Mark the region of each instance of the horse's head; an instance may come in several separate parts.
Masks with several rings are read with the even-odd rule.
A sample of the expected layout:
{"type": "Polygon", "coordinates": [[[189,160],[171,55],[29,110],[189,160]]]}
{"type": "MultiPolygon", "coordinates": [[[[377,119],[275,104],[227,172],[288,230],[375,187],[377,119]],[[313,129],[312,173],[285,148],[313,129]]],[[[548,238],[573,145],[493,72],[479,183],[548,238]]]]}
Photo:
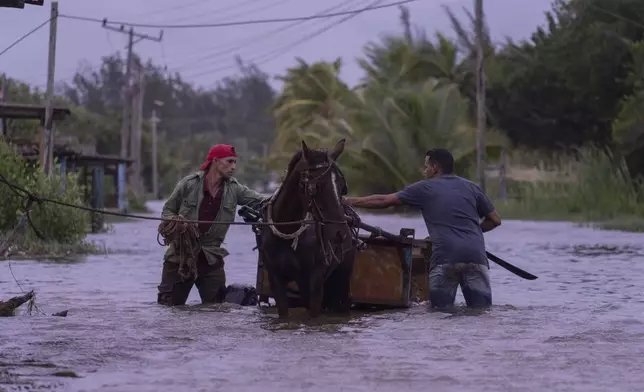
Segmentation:
{"type": "Polygon", "coordinates": [[[335,162],[344,150],[345,139],[341,139],[330,153],[323,149],[310,149],[303,140],[302,143],[301,156],[294,169],[299,172],[301,194],[314,217],[320,221],[331,220],[340,221],[344,216],[344,211],[341,202],[341,196],[347,194],[347,186],[343,174],[335,162]]]}

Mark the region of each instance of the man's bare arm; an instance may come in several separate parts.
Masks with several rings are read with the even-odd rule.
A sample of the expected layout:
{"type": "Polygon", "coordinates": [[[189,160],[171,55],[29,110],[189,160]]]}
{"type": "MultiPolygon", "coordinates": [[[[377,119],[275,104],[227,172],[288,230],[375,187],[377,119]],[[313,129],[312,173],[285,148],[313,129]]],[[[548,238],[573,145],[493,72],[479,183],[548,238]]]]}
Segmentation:
{"type": "Polygon", "coordinates": [[[501,225],[501,220],[500,216],[496,210],[494,210],[484,218],[480,225],[481,228],[484,233],[492,230],[501,225]]]}
{"type": "Polygon", "coordinates": [[[347,203],[352,206],[360,208],[370,208],[374,209],[385,208],[396,205],[401,205],[402,203],[395,193],[384,195],[375,194],[369,196],[361,197],[346,197],[342,199],[347,203]]]}

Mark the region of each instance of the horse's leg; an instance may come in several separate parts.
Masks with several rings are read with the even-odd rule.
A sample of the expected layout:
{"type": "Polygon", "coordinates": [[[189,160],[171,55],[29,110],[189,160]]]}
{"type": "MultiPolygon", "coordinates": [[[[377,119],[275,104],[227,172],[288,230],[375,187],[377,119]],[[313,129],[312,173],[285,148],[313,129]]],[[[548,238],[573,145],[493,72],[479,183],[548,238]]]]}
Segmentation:
{"type": "Polygon", "coordinates": [[[299,273],[297,281],[297,285],[299,290],[300,301],[300,305],[308,309],[310,308],[311,280],[310,274],[310,270],[302,268],[299,273]]]}
{"type": "Polygon", "coordinates": [[[352,277],[355,254],[355,251],[349,251],[344,256],[343,262],[338,266],[335,272],[334,286],[333,290],[335,291],[334,300],[334,310],[339,313],[344,314],[350,313],[351,305],[351,301],[350,288],[352,277]]]}
{"type": "Polygon", "coordinates": [[[288,318],[289,314],[289,307],[286,289],[286,283],[280,273],[280,268],[283,264],[283,257],[274,255],[272,260],[267,257],[268,252],[264,252],[264,264],[266,267],[269,279],[271,291],[275,300],[278,311],[279,318],[282,319],[288,318]]]}
{"type": "Polygon", "coordinates": [[[324,265],[322,260],[316,260],[310,272],[309,307],[308,311],[311,318],[317,318],[321,312],[324,292],[324,265]]]}
{"type": "Polygon", "coordinates": [[[286,292],[286,286],[281,278],[278,274],[269,272],[268,274],[272,293],[274,297],[278,311],[278,315],[280,319],[284,319],[288,318],[289,314],[289,307],[288,300],[286,292]]]}

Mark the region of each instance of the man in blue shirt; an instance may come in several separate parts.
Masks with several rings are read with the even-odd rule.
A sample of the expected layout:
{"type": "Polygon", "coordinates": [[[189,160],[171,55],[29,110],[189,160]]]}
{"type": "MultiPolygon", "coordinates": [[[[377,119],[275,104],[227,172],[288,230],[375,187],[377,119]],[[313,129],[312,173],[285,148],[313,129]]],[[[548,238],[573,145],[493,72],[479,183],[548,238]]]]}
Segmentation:
{"type": "Polygon", "coordinates": [[[501,223],[500,217],[491,201],[478,185],[453,174],[453,158],[451,153],[444,149],[433,149],[428,151],[425,157],[425,179],[407,186],[401,191],[386,195],[372,195],[364,197],[345,197],[346,203],[356,207],[371,208],[385,208],[396,205],[406,204],[421,209],[432,245],[432,254],[430,260],[429,285],[429,300],[433,308],[444,308],[453,306],[458,286],[460,285],[468,307],[484,308],[492,305],[492,298],[483,233],[498,227],[501,223]]]}

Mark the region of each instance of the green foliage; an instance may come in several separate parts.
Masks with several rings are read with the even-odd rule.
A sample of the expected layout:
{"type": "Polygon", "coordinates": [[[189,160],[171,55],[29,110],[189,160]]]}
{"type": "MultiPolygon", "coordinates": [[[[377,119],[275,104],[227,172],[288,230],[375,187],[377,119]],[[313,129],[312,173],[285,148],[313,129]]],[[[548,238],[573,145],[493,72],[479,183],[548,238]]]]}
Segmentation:
{"type": "MultiPolygon", "coordinates": [[[[169,74],[162,67],[149,62],[142,64],[145,87],[143,107],[142,170],[147,188],[151,190],[151,135],[149,119],[154,108],[160,120],[158,127],[158,164],[161,193],[170,194],[178,178],[198,169],[211,146],[217,143],[232,143],[236,140],[246,140],[248,155],[262,156],[266,146],[272,142],[274,133],[274,122],[268,110],[273,102],[275,93],[268,82],[268,76],[253,65],[247,65],[238,59],[238,64],[241,75],[224,79],[211,89],[206,90],[198,88],[183,80],[180,74],[169,74]],[[162,106],[155,105],[155,101],[163,102],[162,106]]],[[[61,89],[65,97],[76,106],[82,107],[85,111],[78,111],[75,130],[66,128],[66,132],[78,136],[90,133],[95,141],[98,154],[120,155],[120,136],[123,101],[121,92],[125,77],[126,62],[118,53],[104,58],[99,69],[86,68],[77,73],[72,83],[64,84],[61,89]],[[102,121],[96,122],[99,117],[102,121]]],[[[134,62],[141,63],[140,59],[135,58],[134,62]]]]}
{"type": "MultiPolygon", "coordinates": [[[[66,179],[66,189],[61,192],[62,187],[60,175],[47,176],[38,168],[26,165],[23,159],[15,153],[9,145],[0,139],[0,173],[10,182],[38,196],[72,204],[82,204],[82,192],[74,175],[68,175],[66,179]]],[[[89,214],[84,211],[61,206],[46,202],[33,204],[30,216],[33,224],[44,237],[45,241],[52,241],[63,244],[72,244],[80,242],[85,236],[89,223],[89,214]]],[[[8,185],[0,184],[0,198],[4,202],[0,203],[0,232],[6,232],[12,230],[18,223],[19,218],[24,212],[25,201],[22,195],[17,195],[8,185]]],[[[25,238],[35,240],[37,237],[30,225],[25,234],[25,238]]]]}
{"type": "MultiPolygon", "coordinates": [[[[355,107],[346,129],[359,143],[347,154],[351,156],[351,161],[344,165],[348,177],[361,185],[360,189],[352,187],[354,191],[371,192],[391,192],[401,189],[406,185],[421,179],[423,160],[427,149],[439,146],[451,150],[455,158],[456,170],[462,175],[475,158],[475,130],[469,123],[467,116],[467,100],[462,97],[456,85],[444,85],[432,78],[424,83],[395,88],[388,88],[384,91],[363,96],[355,107]],[[363,170],[379,174],[364,179],[363,170]]],[[[491,130],[486,141],[490,153],[498,153],[499,149],[508,144],[502,135],[491,130]]]]}
{"type": "Polygon", "coordinates": [[[567,219],[571,216],[590,221],[601,221],[634,216],[644,219],[644,184],[630,175],[623,158],[614,156],[609,151],[591,147],[585,147],[578,150],[574,158],[566,159],[561,158],[555,168],[556,172],[566,175],[559,181],[542,181],[523,184],[520,191],[520,199],[500,205],[501,212],[508,211],[511,215],[521,211],[528,212],[530,216],[540,216],[567,219]]]}
{"type": "Polygon", "coordinates": [[[341,62],[338,58],[334,63],[320,62],[309,64],[298,58],[297,65],[286,70],[285,75],[277,77],[284,85],[281,94],[277,97],[272,108],[275,119],[277,135],[271,147],[272,156],[269,162],[273,169],[283,168],[300,144],[300,140],[308,137],[304,135],[312,125],[318,121],[330,120],[338,117],[343,110],[343,106],[350,93],[348,86],[339,79],[339,75],[341,68],[341,62]]]}
{"type": "Polygon", "coordinates": [[[633,60],[629,67],[629,73],[627,82],[632,86],[633,93],[625,97],[621,103],[621,111],[613,123],[613,138],[618,147],[623,153],[628,154],[632,153],[644,147],[644,113],[641,109],[644,104],[644,40],[631,44],[631,51],[633,60]]]}
{"type": "MultiPolygon", "coordinates": [[[[428,148],[443,147],[452,150],[457,162],[457,169],[464,171],[475,161],[475,131],[469,119],[470,102],[460,91],[468,91],[471,73],[458,56],[456,44],[439,34],[435,42],[429,41],[422,35],[412,36],[403,11],[405,37],[385,36],[380,43],[371,43],[365,48],[366,58],[359,61],[366,74],[362,84],[351,90],[339,78],[340,62],[329,63],[321,62],[309,64],[298,59],[298,66],[287,70],[286,75],[280,78],[284,83],[283,90],[276,102],[277,136],[272,153],[276,168],[283,167],[303,139],[311,146],[330,145],[345,137],[349,142],[339,162],[350,184],[350,192],[392,192],[420,179],[424,155],[428,148]],[[374,173],[370,177],[363,173],[374,173]]],[[[486,143],[489,156],[498,156],[501,148],[509,145],[508,139],[493,129],[488,132],[486,143]]]]}
{"type": "Polygon", "coordinates": [[[491,75],[488,92],[488,100],[492,119],[498,127],[505,130],[515,144],[549,150],[572,148],[589,143],[607,145],[611,142],[612,122],[619,112],[621,99],[632,92],[633,85],[626,79],[632,58],[632,43],[641,40],[644,29],[634,27],[632,21],[644,19],[644,7],[640,0],[595,0],[585,1],[573,0],[568,2],[557,1],[547,16],[546,28],[539,28],[532,36],[531,40],[517,45],[511,42],[500,51],[495,60],[498,71],[491,75]]]}
{"type": "MultiPolygon", "coordinates": [[[[311,146],[333,145],[340,137],[349,140],[340,161],[352,192],[391,192],[419,178],[423,155],[428,148],[445,147],[454,152],[458,174],[472,173],[475,151],[475,69],[476,47],[473,41],[474,17],[466,11],[465,24],[445,7],[456,37],[452,40],[440,32],[430,38],[420,29],[413,33],[408,10],[401,8],[402,31],[368,43],[358,63],[365,73],[359,85],[350,87],[339,78],[342,64],[339,60],[307,63],[300,59],[279,78],[284,87],[277,97],[268,83],[268,76],[253,65],[238,62],[241,75],[223,80],[211,89],[199,89],[150,62],[143,65],[146,89],[142,116],[147,120],[155,107],[159,116],[159,170],[162,193],[168,193],[180,177],[200,166],[210,145],[223,142],[237,144],[241,155],[238,177],[244,181],[267,179],[266,167],[280,171],[303,139],[311,146]],[[271,144],[270,159],[264,159],[264,150],[271,144]],[[165,102],[158,108],[153,101],[165,102]]],[[[644,103],[644,30],[640,21],[644,19],[644,3],[640,0],[555,0],[543,27],[538,28],[527,41],[494,45],[486,26],[483,38],[487,112],[486,155],[488,164],[495,164],[500,151],[521,148],[551,154],[569,153],[584,145],[601,146],[598,150],[582,149],[573,163],[575,181],[531,184],[512,183],[523,199],[518,207],[559,214],[576,214],[594,220],[641,213],[641,185],[634,180],[634,174],[644,173],[644,118],[640,109],[644,103]]],[[[120,132],[125,63],[119,54],[105,57],[100,68],[80,71],[71,84],[61,86],[64,97],[73,107],[74,116],[57,127],[61,134],[76,136],[81,142],[95,143],[100,154],[119,154],[120,132]]],[[[143,167],[147,188],[151,187],[150,127],[146,120],[143,131],[143,167]]],[[[10,89],[13,98],[22,102],[38,102],[43,94],[15,81],[10,89]]],[[[10,131],[33,135],[36,124],[15,122],[10,131]]]]}

